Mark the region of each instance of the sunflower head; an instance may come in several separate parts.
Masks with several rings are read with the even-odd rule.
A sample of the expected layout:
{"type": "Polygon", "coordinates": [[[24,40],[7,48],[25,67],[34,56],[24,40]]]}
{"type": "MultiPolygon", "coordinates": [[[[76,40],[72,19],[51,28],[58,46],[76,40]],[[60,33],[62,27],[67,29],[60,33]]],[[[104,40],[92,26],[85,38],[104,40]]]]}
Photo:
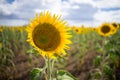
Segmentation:
{"type": "Polygon", "coordinates": [[[92,31],[97,32],[98,28],[92,28],[92,31]]]}
{"type": "Polygon", "coordinates": [[[78,34],[82,34],[82,30],[83,31],[80,27],[77,27],[75,30],[76,33],[78,34]]]}
{"type": "Polygon", "coordinates": [[[39,48],[44,51],[52,51],[56,49],[57,47],[58,45],[59,47],[61,36],[60,38],[60,34],[58,30],[52,25],[47,23],[42,23],[44,24],[38,24],[33,31],[32,37],[33,39],[34,44],[39,48]]]}
{"type": "Polygon", "coordinates": [[[114,28],[118,29],[119,27],[119,25],[117,23],[113,22],[112,24],[114,28]]]}
{"type": "Polygon", "coordinates": [[[98,29],[98,33],[101,35],[106,37],[112,34],[113,34],[113,32],[115,29],[112,25],[108,23],[105,23],[101,25],[98,29]]]}
{"type": "Polygon", "coordinates": [[[79,33],[79,28],[76,28],[75,31],[78,35],[79,33]]]}
{"type": "Polygon", "coordinates": [[[47,11],[48,12],[41,12],[39,16],[38,14],[35,19],[33,19],[29,25],[26,30],[27,30],[28,34],[28,42],[30,42],[30,44],[36,48],[41,54],[43,56],[49,57],[51,58],[55,58],[56,53],[57,55],[61,55],[66,54],[65,51],[65,49],[67,49],[70,47],[66,46],[72,42],[69,39],[71,36],[68,31],[69,31],[70,28],[67,27],[66,22],[65,22],[62,20],[60,20],[60,16],[54,15],[56,14],[52,15],[47,11]]]}

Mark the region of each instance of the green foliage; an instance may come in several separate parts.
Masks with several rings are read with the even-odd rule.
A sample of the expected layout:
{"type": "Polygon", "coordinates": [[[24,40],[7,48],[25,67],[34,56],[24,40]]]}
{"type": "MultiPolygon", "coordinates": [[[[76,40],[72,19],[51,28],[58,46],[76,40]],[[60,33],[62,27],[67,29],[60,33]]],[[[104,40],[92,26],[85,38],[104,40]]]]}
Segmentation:
{"type": "Polygon", "coordinates": [[[26,48],[27,50],[26,35],[27,35],[24,29],[21,27],[22,31],[18,30],[21,28],[17,27],[7,27],[3,26],[5,27],[0,27],[2,30],[1,32],[0,30],[0,44],[2,44],[2,46],[0,48],[0,72],[1,76],[0,77],[4,75],[7,75],[3,77],[5,78],[9,78],[7,77],[12,74],[10,74],[10,69],[12,68],[14,72],[16,69],[16,67],[14,62],[15,62],[14,60],[15,56],[19,54],[23,54],[25,51],[26,48]],[[1,70],[3,70],[4,69],[3,73],[1,70]]]}
{"type": "Polygon", "coordinates": [[[103,67],[103,71],[109,78],[109,79],[113,80],[115,78],[112,77],[114,73],[112,69],[112,67],[111,69],[109,65],[105,65],[105,64],[101,67],[103,67]]]}
{"type": "Polygon", "coordinates": [[[57,80],[77,80],[75,77],[68,72],[64,70],[58,70],[57,73],[57,80]]]}
{"type": "Polygon", "coordinates": [[[42,77],[42,73],[43,69],[37,68],[35,68],[31,71],[30,76],[30,80],[40,80],[42,77]]]}
{"type": "MultiPolygon", "coordinates": [[[[74,59],[74,64],[81,62],[83,61],[86,56],[86,55],[90,54],[89,51],[92,50],[96,51],[101,54],[97,54],[98,56],[93,60],[94,68],[95,69],[91,69],[90,73],[88,75],[88,79],[95,80],[115,80],[116,78],[115,71],[119,66],[120,68],[120,31],[117,31],[117,33],[106,38],[104,38],[100,36],[94,32],[90,32],[86,34],[76,34],[75,32],[71,31],[71,32],[73,36],[72,40],[73,44],[70,46],[73,48],[75,48],[68,51],[67,50],[68,54],[63,58],[58,58],[55,65],[56,69],[65,69],[65,67],[67,64],[67,59],[72,56],[72,59],[74,59]]],[[[2,32],[0,32],[0,43],[2,43],[2,47],[0,49],[0,66],[6,66],[6,68],[12,65],[14,68],[15,66],[14,62],[13,60],[16,54],[22,54],[23,52],[30,56],[30,57],[29,61],[32,62],[31,54],[32,54],[39,57],[40,54],[31,46],[26,42],[27,36],[27,34],[25,30],[21,30],[23,31],[21,33],[19,30],[6,27],[5,29],[4,27],[2,32]]],[[[62,70],[58,70],[57,72],[53,70],[54,75],[51,76],[55,78],[52,80],[77,80],[72,74],[66,71],[62,70]]],[[[40,78],[44,77],[46,69],[46,67],[43,68],[45,69],[35,68],[33,69],[30,74],[30,79],[33,80],[40,80],[40,78]]],[[[1,75],[5,73],[1,73],[0,71],[1,75]]],[[[78,66],[77,68],[79,68],[78,66]]]]}
{"type": "Polygon", "coordinates": [[[96,68],[92,71],[94,71],[96,72],[90,72],[92,73],[88,74],[92,76],[89,78],[93,79],[97,79],[95,76],[96,73],[98,72],[102,72],[101,78],[100,76],[99,79],[102,80],[107,80],[105,79],[112,80],[116,80],[116,74],[115,76],[116,68],[119,67],[120,67],[119,65],[120,63],[119,64],[120,60],[120,38],[119,34],[120,36],[120,31],[117,31],[117,33],[109,37],[104,39],[103,46],[101,46],[102,50],[102,54],[101,54],[94,59],[94,65],[96,68]],[[95,71],[96,69],[99,71],[95,71]]]}
{"type": "Polygon", "coordinates": [[[98,79],[101,77],[102,73],[100,72],[96,72],[95,74],[95,78],[98,79]]]}
{"type": "Polygon", "coordinates": [[[10,40],[11,42],[10,37],[11,36],[13,35],[9,33],[11,33],[9,29],[4,29],[6,30],[2,30],[4,31],[0,33],[1,37],[0,35],[0,43],[2,43],[2,48],[0,50],[0,64],[6,66],[10,65],[11,63],[14,67],[14,62],[12,61],[14,56],[14,53],[12,49],[11,50],[12,46],[12,42],[11,44],[10,40]],[[8,34],[8,35],[7,36],[7,34],[8,34]]]}
{"type": "Polygon", "coordinates": [[[96,68],[97,67],[100,65],[100,64],[102,60],[102,57],[101,56],[97,56],[94,60],[93,62],[96,68]]]}

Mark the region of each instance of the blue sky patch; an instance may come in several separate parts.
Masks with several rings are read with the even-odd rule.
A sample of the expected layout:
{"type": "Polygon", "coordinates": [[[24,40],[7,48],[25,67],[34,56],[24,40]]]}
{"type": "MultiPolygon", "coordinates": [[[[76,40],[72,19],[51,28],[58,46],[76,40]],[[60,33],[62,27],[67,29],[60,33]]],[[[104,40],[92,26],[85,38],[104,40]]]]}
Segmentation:
{"type": "Polygon", "coordinates": [[[11,4],[11,3],[15,1],[13,0],[6,0],[7,2],[11,4]]]}
{"type": "Polygon", "coordinates": [[[120,10],[120,7],[115,7],[117,8],[102,8],[101,11],[113,11],[120,10]]]}

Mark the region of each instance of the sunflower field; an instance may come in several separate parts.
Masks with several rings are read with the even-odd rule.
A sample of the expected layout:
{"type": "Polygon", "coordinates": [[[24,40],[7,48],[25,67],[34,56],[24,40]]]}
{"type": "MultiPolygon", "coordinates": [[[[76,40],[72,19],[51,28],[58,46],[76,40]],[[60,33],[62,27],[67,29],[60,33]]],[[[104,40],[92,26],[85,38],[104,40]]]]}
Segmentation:
{"type": "Polygon", "coordinates": [[[31,21],[28,25],[22,26],[0,26],[0,80],[120,80],[120,24],[115,22],[109,23],[104,23],[96,27],[92,26],[87,27],[89,26],[82,25],[78,26],[72,25],[74,26],[70,26],[63,20],[62,20],[60,16],[56,15],[51,15],[50,12],[41,12],[39,16],[38,13],[35,18],[31,20],[31,21]]]}

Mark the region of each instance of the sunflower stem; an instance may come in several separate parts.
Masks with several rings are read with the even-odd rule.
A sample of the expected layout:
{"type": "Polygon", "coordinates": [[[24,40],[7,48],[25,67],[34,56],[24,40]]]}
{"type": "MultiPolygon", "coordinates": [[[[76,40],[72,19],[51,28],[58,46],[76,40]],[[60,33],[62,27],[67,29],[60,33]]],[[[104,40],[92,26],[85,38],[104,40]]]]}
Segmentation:
{"type": "Polygon", "coordinates": [[[48,65],[48,80],[52,80],[52,68],[51,70],[52,66],[51,65],[51,61],[49,57],[48,58],[48,63],[47,61],[48,65]]]}
{"type": "Polygon", "coordinates": [[[47,61],[48,63],[47,58],[43,57],[45,61],[45,66],[43,68],[44,72],[43,73],[45,74],[45,78],[44,76],[45,80],[49,80],[48,79],[47,75],[48,77],[46,70],[48,66],[47,66],[48,64],[47,65],[47,61]]]}

